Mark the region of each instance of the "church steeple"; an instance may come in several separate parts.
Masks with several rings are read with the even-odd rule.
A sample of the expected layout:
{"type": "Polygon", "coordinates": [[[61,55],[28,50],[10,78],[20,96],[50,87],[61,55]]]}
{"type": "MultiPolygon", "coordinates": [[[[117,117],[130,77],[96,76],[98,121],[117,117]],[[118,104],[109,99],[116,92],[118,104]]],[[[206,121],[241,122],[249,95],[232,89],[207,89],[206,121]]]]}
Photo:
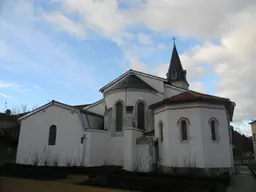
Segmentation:
{"type": "MultiPolygon", "coordinates": [[[[167,75],[167,81],[172,84],[177,84],[176,82],[181,82],[178,84],[184,83],[188,85],[188,83],[186,79],[186,70],[183,70],[183,68],[176,48],[175,41],[174,44],[171,58],[167,75]]],[[[184,87],[183,85],[182,87],[184,87]]]]}

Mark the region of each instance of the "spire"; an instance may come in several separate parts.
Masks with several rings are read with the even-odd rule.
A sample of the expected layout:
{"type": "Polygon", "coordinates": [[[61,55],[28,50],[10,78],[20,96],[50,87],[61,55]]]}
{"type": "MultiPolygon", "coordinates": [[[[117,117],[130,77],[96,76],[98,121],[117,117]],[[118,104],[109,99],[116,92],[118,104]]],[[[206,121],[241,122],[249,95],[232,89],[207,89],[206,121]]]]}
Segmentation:
{"type": "Polygon", "coordinates": [[[167,75],[167,81],[170,83],[177,81],[185,81],[188,85],[186,78],[186,70],[183,70],[183,69],[178,53],[176,48],[175,41],[176,38],[173,38],[174,44],[172,54],[172,56],[170,61],[169,68],[167,75]]]}

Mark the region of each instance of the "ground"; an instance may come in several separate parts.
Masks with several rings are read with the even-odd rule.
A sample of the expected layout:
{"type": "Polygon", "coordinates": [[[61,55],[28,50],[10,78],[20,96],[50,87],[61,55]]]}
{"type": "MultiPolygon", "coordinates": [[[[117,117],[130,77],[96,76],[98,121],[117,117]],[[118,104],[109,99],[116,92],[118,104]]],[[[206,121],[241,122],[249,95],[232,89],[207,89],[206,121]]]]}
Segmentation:
{"type": "MultiPolygon", "coordinates": [[[[41,181],[25,179],[11,178],[0,178],[0,191],[3,192],[22,192],[20,191],[28,192],[35,192],[33,191],[42,192],[54,192],[58,191],[65,192],[124,192],[126,191],[122,190],[107,189],[90,187],[77,185],[71,184],[73,183],[68,180],[54,181],[41,181]]],[[[79,178],[79,176],[76,176],[73,178],[77,181],[84,178],[79,178]]]]}
{"type": "Polygon", "coordinates": [[[233,178],[231,182],[231,185],[228,187],[227,192],[243,192],[241,191],[248,192],[255,192],[256,190],[256,178],[251,174],[253,173],[249,170],[248,166],[245,166],[241,165],[236,167],[236,174],[233,178]]]}

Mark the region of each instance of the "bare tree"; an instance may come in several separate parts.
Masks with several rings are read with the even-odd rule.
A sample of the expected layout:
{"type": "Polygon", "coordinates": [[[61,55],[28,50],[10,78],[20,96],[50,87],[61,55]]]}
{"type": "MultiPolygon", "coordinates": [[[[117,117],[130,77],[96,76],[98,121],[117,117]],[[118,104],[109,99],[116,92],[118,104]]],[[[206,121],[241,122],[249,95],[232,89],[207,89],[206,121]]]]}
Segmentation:
{"type": "Polygon", "coordinates": [[[34,105],[31,109],[32,110],[34,110],[38,108],[38,105],[34,105]]]}
{"type": "Polygon", "coordinates": [[[28,108],[27,105],[21,105],[21,111],[20,109],[16,107],[12,108],[11,113],[12,114],[1,114],[0,117],[0,135],[4,137],[4,138],[15,139],[13,140],[18,140],[19,135],[20,125],[18,121],[18,116],[15,116],[21,113],[23,113],[28,112],[28,108]]]}
{"type": "Polygon", "coordinates": [[[27,105],[21,105],[22,113],[28,112],[28,110],[27,105]]]}
{"type": "Polygon", "coordinates": [[[12,108],[11,110],[11,114],[14,115],[16,115],[20,113],[20,109],[16,108],[12,108]]]}

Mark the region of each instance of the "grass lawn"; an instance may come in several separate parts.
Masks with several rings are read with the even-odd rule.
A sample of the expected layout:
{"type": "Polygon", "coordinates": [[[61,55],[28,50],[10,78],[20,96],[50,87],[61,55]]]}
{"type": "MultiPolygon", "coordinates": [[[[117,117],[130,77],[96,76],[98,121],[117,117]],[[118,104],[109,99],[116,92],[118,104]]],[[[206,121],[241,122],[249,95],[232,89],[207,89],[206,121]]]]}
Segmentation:
{"type": "Polygon", "coordinates": [[[59,191],[64,192],[125,192],[122,190],[118,190],[108,189],[98,188],[83,186],[75,185],[70,182],[56,181],[41,181],[25,179],[13,178],[0,178],[0,191],[3,192],[22,192],[20,191],[29,192],[55,192],[59,191]]]}

